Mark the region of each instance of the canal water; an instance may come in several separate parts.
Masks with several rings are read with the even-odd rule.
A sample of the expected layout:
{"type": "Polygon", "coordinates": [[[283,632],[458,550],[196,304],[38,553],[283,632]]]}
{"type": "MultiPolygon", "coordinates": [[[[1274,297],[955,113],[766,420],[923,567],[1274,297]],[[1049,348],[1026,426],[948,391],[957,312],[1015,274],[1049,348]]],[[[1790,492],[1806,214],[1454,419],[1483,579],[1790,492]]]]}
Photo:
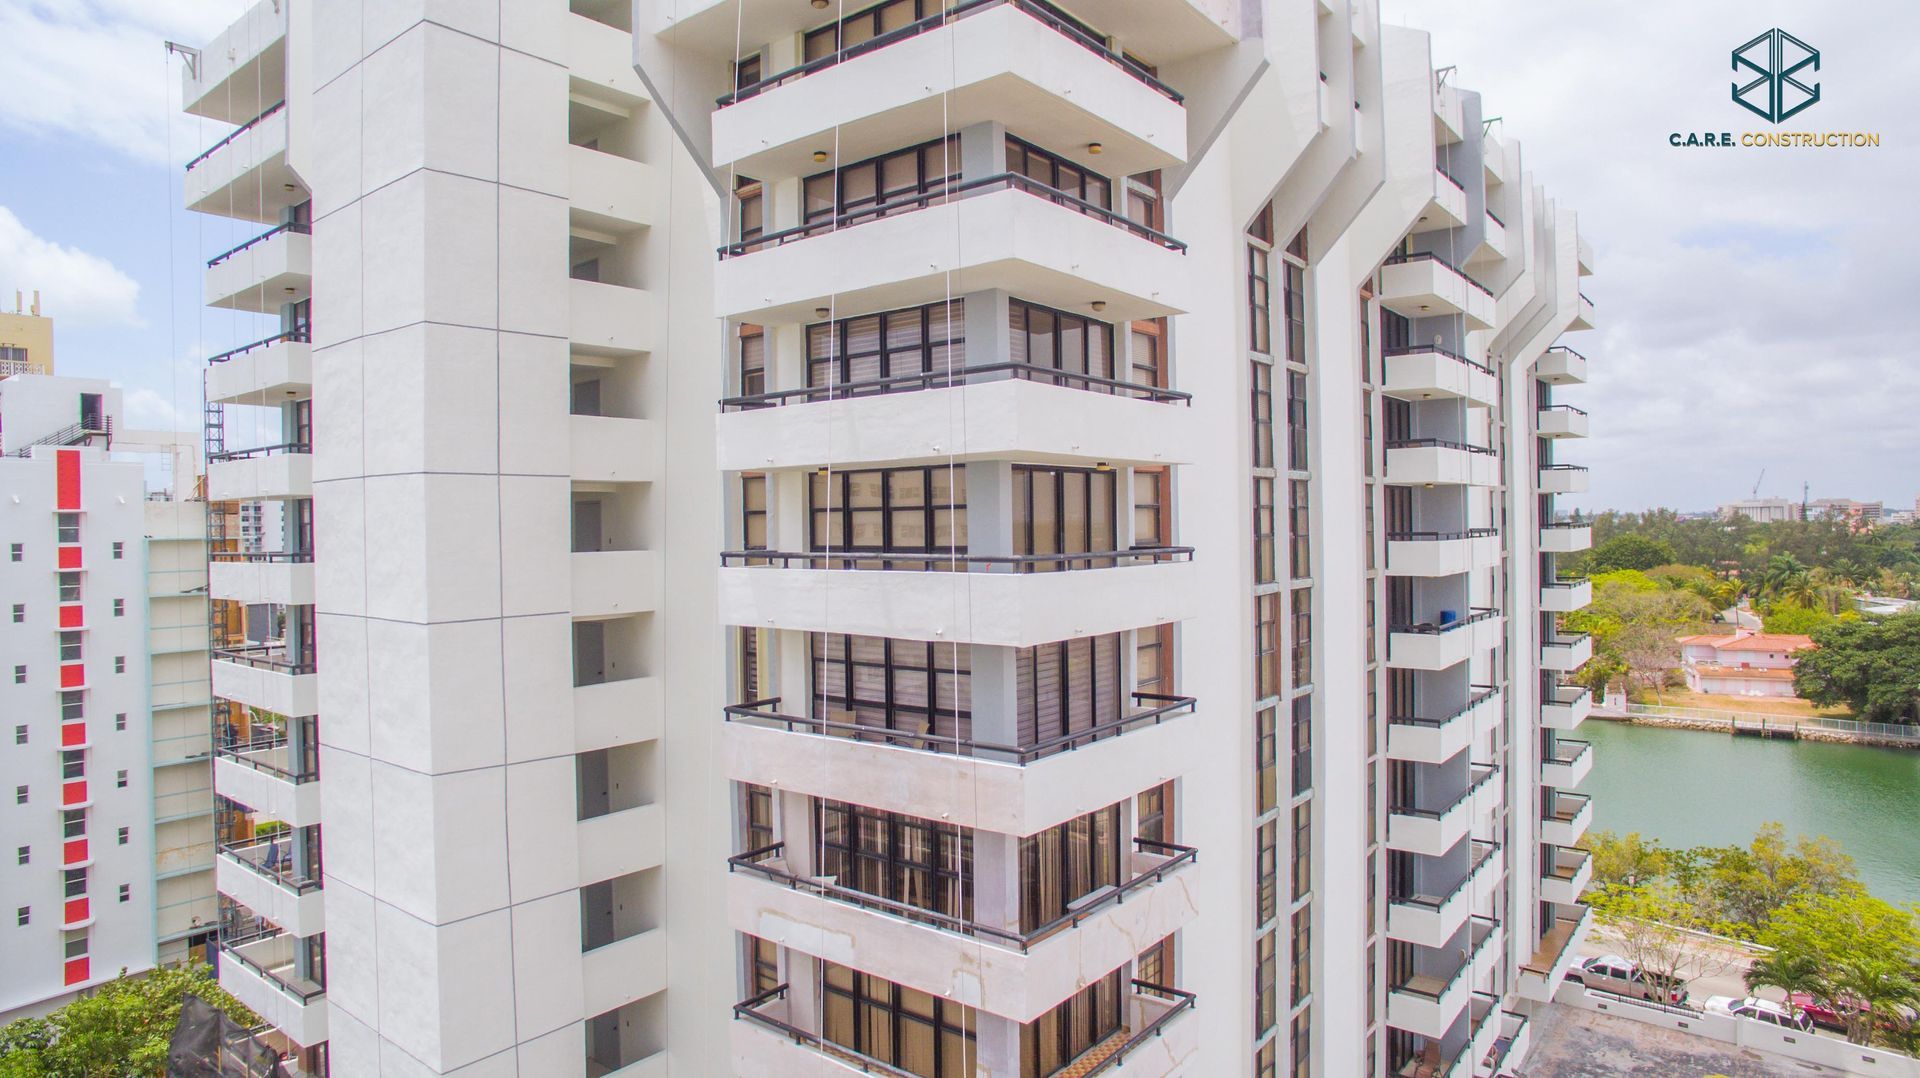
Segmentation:
{"type": "Polygon", "coordinates": [[[1790,840],[1798,834],[1829,836],[1854,858],[1863,884],[1878,897],[1897,904],[1920,903],[1920,751],[1741,737],[1728,734],[1639,726],[1592,717],[1572,736],[1592,741],[1596,754],[1593,770],[1578,791],[1592,795],[1595,805],[1593,829],[1640,833],[1671,847],[1748,844],[1763,821],[1781,821],[1790,840]]]}

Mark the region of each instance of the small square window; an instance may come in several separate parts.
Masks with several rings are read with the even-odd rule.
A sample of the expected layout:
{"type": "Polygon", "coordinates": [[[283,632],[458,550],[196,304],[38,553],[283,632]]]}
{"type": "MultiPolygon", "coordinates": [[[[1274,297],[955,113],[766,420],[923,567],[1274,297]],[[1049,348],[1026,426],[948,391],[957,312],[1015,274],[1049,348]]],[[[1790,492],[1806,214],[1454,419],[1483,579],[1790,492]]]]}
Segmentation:
{"type": "Polygon", "coordinates": [[[80,523],[79,513],[56,513],[57,542],[61,544],[68,545],[79,543],[80,523]]]}
{"type": "Polygon", "coordinates": [[[121,674],[125,673],[126,665],[126,661],[124,656],[116,656],[114,660],[114,673],[121,674]]]}
{"type": "Polygon", "coordinates": [[[126,731],[127,726],[127,717],[126,713],[117,713],[115,717],[115,731],[120,732],[126,731]]]}
{"type": "Polygon", "coordinates": [[[124,543],[117,541],[112,543],[112,560],[122,560],[124,552],[124,543]]]}
{"type": "Polygon", "coordinates": [[[14,668],[14,682],[17,684],[25,684],[27,680],[27,666],[23,665],[16,665],[14,668]]]}
{"type": "Polygon", "coordinates": [[[30,863],[31,856],[30,851],[30,846],[21,846],[17,848],[17,863],[20,865],[26,865],[30,863]]]}
{"type": "Polygon", "coordinates": [[[117,835],[118,845],[128,845],[130,837],[130,828],[125,826],[118,828],[117,835]]]}
{"type": "Polygon", "coordinates": [[[63,722],[76,721],[84,718],[84,690],[63,690],[61,694],[61,716],[63,722]]]}
{"type": "Polygon", "coordinates": [[[16,603],[12,605],[12,621],[15,623],[23,623],[25,619],[25,603],[16,603]]]}
{"type": "Polygon", "coordinates": [[[131,895],[131,884],[120,884],[119,889],[118,898],[120,903],[126,903],[130,901],[131,895]]]}
{"type": "Polygon", "coordinates": [[[125,613],[125,599],[116,598],[112,602],[112,616],[117,617],[123,617],[125,613]]]}
{"type": "Polygon", "coordinates": [[[23,543],[12,543],[10,546],[10,560],[13,562],[23,562],[23,543]]]}
{"type": "Polygon", "coordinates": [[[25,785],[20,785],[16,787],[16,804],[27,804],[29,800],[29,787],[25,785]]]}
{"type": "Polygon", "coordinates": [[[17,926],[28,926],[30,922],[30,907],[24,906],[17,908],[16,914],[17,926]]]}
{"type": "Polygon", "coordinates": [[[126,788],[129,783],[129,774],[127,770],[122,769],[117,772],[116,785],[119,788],[126,788]]]}
{"type": "Polygon", "coordinates": [[[16,745],[26,745],[28,742],[28,727],[25,725],[16,725],[15,730],[15,741],[16,745]]]}

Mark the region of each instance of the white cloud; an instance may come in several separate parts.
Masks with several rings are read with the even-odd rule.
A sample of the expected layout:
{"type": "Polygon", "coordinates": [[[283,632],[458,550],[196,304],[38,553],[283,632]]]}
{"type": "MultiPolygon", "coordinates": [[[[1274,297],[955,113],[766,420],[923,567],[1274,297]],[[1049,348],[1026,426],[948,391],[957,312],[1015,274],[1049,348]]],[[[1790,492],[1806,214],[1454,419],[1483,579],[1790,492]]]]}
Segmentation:
{"type": "Polygon", "coordinates": [[[140,287],[135,280],[106,259],[83,250],[58,244],[36,235],[8,208],[0,205],[0,292],[39,290],[45,313],[70,324],[141,326],[137,305],[140,287]]]}

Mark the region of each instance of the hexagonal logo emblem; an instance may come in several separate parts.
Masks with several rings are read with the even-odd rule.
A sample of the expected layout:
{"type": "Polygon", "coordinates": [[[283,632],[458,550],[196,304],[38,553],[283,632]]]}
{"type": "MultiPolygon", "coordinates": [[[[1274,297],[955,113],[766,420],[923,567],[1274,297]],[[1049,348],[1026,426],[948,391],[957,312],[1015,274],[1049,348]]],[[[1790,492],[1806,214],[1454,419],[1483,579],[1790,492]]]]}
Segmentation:
{"type": "Polygon", "coordinates": [[[1810,69],[1817,73],[1820,69],[1819,50],[1775,27],[1731,51],[1732,68],[1740,78],[1750,78],[1747,82],[1735,81],[1730,85],[1734,103],[1777,125],[1820,100],[1821,86],[1817,81],[1809,82],[1803,73],[1810,69]]]}

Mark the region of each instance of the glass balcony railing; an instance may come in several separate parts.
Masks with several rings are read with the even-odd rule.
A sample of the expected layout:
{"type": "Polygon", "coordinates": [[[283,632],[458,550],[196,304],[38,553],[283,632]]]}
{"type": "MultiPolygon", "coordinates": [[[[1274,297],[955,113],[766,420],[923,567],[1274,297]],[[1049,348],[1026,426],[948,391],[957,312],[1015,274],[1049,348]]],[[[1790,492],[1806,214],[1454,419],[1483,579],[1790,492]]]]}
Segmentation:
{"type": "Polygon", "coordinates": [[[778,713],[779,696],[724,708],[725,721],[739,721],[796,732],[856,740],[930,752],[982,757],[1022,766],[1059,753],[1192,713],[1196,702],[1193,697],[1134,692],[1131,697],[1140,710],[1025,745],[1002,745],[922,732],[778,713]]]}

